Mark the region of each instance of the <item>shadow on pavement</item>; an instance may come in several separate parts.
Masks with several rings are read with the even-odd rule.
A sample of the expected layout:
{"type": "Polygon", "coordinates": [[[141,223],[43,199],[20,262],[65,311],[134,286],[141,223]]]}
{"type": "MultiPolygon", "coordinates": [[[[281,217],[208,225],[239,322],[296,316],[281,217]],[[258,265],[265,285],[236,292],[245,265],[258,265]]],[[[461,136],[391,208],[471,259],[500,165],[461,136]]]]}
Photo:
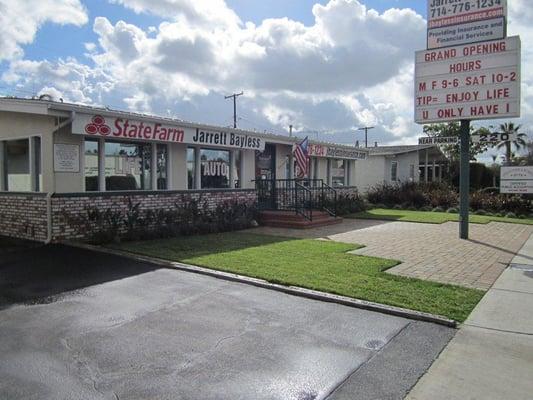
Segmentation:
{"type": "Polygon", "coordinates": [[[63,293],[81,289],[103,283],[149,272],[158,269],[157,266],[133,261],[128,259],[61,245],[51,245],[32,248],[28,248],[24,251],[15,251],[0,255],[0,309],[19,303],[33,304],[54,302],[63,293]]]}
{"type": "Polygon", "coordinates": [[[252,233],[284,236],[296,238],[312,238],[316,239],[334,235],[337,235],[369,228],[382,225],[394,223],[394,221],[352,218],[344,218],[343,222],[339,224],[321,227],[305,229],[283,228],[263,226],[249,229],[248,232],[252,233]]]}
{"type": "Polygon", "coordinates": [[[524,258],[533,261],[533,257],[528,256],[524,254],[521,254],[519,251],[517,252],[507,249],[489,244],[487,243],[472,239],[468,239],[470,242],[484,246],[509,254],[523,257],[524,258]]]}

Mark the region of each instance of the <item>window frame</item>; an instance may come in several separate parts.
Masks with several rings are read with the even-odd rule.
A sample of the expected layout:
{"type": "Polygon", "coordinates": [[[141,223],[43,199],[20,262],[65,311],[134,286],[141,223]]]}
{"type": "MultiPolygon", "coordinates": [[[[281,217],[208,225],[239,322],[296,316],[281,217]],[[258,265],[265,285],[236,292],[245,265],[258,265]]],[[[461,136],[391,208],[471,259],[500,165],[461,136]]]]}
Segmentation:
{"type": "Polygon", "coordinates": [[[0,139],[1,146],[0,150],[2,153],[0,159],[0,192],[13,193],[19,192],[9,191],[8,174],[7,142],[13,141],[28,140],[28,173],[30,176],[30,190],[21,192],[26,193],[42,193],[43,191],[42,183],[43,177],[43,145],[42,134],[33,134],[35,135],[6,137],[0,139]],[[39,140],[39,150],[37,153],[36,139],[39,140]]]}

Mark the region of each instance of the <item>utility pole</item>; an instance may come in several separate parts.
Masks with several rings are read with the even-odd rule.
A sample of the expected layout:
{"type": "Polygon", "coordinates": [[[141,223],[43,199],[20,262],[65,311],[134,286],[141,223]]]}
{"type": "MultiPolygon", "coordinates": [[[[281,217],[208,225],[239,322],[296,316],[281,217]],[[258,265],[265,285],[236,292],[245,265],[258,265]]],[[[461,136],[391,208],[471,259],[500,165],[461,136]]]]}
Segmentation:
{"type": "Polygon", "coordinates": [[[375,128],[373,127],[361,127],[363,128],[358,128],[358,130],[364,130],[365,132],[365,148],[368,148],[368,130],[373,129],[375,128]]]}
{"type": "Polygon", "coordinates": [[[237,116],[236,101],[237,97],[241,96],[244,94],[242,91],[239,93],[235,93],[231,95],[227,96],[225,96],[225,99],[228,99],[233,98],[234,108],[234,128],[237,128],[237,116]]]}

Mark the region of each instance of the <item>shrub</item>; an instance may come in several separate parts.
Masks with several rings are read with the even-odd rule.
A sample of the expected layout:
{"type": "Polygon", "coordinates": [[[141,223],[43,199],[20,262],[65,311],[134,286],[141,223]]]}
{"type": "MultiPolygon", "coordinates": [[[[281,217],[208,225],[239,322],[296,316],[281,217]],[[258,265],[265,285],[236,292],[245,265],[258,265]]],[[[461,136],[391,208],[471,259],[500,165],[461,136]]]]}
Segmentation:
{"type": "Polygon", "coordinates": [[[516,214],[512,212],[508,212],[505,216],[507,218],[516,218],[516,214]]]}
{"type": "MultiPolygon", "coordinates": [[[[337,215],[346,215],[355,213],[367,210],[369,206],[365,199],[357,193],[345,194],[341,194],[343,193],[337,195],[337,215]]],[[[326,206],[329,204],[325,204],[326,206]]]]}
{"type": "Polygon", "coordinates": [[[432,209],[432,212],[444,212],[444,209],[441,207],[436,207],[432,209]]]}
{"type": "Polygon", "coordinates": [[[85,234],[92,234],[91,242],[100,244],[114,241],[148,239],[228,231],[242,229],[252,226],[253,221],[257,219],[257,206],[237,201],[227,202],[211,209],[207,201],[183,196],[180,203],[176,203],[171,209],[142,210],[139,203],[133,203],[129,197],[125,207],[114,204],[104,211],[94,208],[88,208],[80,215],[64,215],[72,225],[76,225],[79,231],[85,234]]]}
{"type": "Polygon", "coordinates": [[[400,205],[397,204],[393,206],[393,209],[398,210],[400,210],[405,209],[400,205]]]}
{"type": "Polygon", "coordinates": [[[450,207],[452,208],[448,208],[446,212],[448,213],[452,213],[455,214],[459,213],[459,209],[455,207],[450,207]]]}
{"type": "Polygon", "coordinates": [[[473,212],[475,213],[473,214],[482,216],[487,215],[487,212],[485,211],[486,210],[480,209],[473,212]]]}
{"type": "Polygon", "coordinates": [[[429,212],[433,210],[432,207],[428,206],[423,206],[425,207],[421,207],[420,210],[421,211],[429,212]]]}

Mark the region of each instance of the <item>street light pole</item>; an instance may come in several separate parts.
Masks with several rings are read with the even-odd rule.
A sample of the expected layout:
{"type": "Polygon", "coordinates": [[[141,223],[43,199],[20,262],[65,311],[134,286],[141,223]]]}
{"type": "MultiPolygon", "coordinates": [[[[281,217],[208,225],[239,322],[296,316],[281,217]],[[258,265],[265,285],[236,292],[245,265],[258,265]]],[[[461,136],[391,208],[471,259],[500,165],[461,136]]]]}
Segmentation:
{"type": "Polygon", "coordinates": [[[231,95],[227,96],[225,96],[225,99],[228,99],[233,98],[234,112],[234,116],[233,114],[234,120],[234,128],[237,128],[237,118],[236,101],[237,97],[242,96],[244,93],[242,91],[239,93],[235,93],[231,95]]]}
{"type": "Polygon", "coordinates": [[[364,130],[365,132],[365,148],[368,148],[368,130],[373,129],[375,128],[373,127],[361,127],[363,128],[358,128],[358,130],[364,130]]]}

